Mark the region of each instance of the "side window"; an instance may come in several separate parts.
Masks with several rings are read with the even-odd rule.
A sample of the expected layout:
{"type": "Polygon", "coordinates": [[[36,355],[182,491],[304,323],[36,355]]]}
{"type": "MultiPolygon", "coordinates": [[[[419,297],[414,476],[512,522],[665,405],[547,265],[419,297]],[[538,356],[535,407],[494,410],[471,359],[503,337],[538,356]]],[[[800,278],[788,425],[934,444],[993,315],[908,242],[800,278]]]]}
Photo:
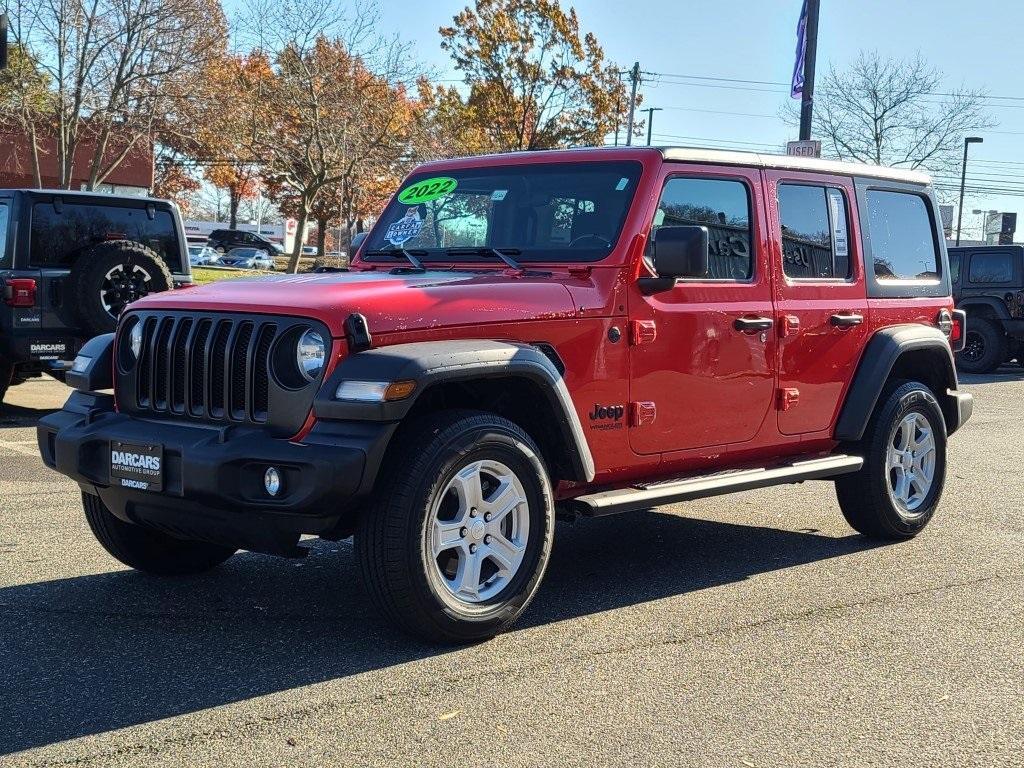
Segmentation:
{"type": "Polygon", "coordinates": [[[653,242],[655,230],[663,226],[699,225],[707,227],[709,235],[709,263],[708,278],[741,281],[753,278],[753,260],[750,200],[746,185],[739,181],[704,178],[683,178],[676,177],[668,180],[663,190],[655,216],[650,241],[653,242]]]}
{"type": "Polygon", "coordinates": [[[36,203],[32,210],[30,260],[32,266],[59,268],[70,268],[83,251],[100,242],[111,240],[130,240],[141,243],[151,249],[167,263],[172,272],[180,268],[177,234],[171,212],[157,210],[152,221],[144,208],[129,208],[65,202],[59,214],[51,203],[36,203]]]}
{"type": "Polygon", "coordinates": [[[5,268],[10,266],[10,251],[7,247],[9,224],[9,209],[6,203],[0,203],[0,268],[5,268]]]}
{"type": "Polygon", "coordinates": [[[961,257],[961,253],[949,251],[949,259],[951,279],[953,284],[958,284],[960,281],[961,257]]]}
{"type": "Polygon", "coordinates": [[[897,281],[933,281],[939,278],[939,253],[932,224],[924,198],[917,194],[884,190],[868,190],[866,194],[868,227],[876,279],[881,283],[897,281]]]}
{"type": "Polygon", "coordinates": [[[972,255],[970,260],[969,283],[991,284],[1008,283],[1013,282],[1013,261],[1010,253],[992,252],[983,252],[972,255]]]}
{"type": "Polygon", "coordinates": [[[850,264],[848,236],[848,214],[846,201],[840,189],[796,184],[779,184],[778,189],[779,213],[781,230],[784,274],[791,278],[844,279],[850,277],[850,264]]]}

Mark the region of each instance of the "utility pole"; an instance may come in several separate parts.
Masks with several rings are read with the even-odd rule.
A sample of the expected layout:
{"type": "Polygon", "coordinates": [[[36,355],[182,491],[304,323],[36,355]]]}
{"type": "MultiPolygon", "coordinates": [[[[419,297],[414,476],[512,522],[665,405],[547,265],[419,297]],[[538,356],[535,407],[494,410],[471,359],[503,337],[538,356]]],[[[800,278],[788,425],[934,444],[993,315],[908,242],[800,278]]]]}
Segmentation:
{"type": "Polygon", "coordinates": [[[963,208],[965,192],[966,170],[968,154],[968,149],[971,144],[983,142],[983,138],[967,136],[964,140],[964,148],[960,189],[958,211],[957,232],[955,241],[955,245],[959,247],[961,236],[961,230],[963,214],[963,208]]]}
{"type": "Polygon", "coordinates": [[[631,92],[629,108],[626,141],[626,146],[632,146],[632,141],[634,118],[634,114],[636,102],[636,96],[640,80],[640,66],[638,62],[635,62],[629,74],[631,82],[631,92]]]}
{"type": "Polygon", "coordinates": [[[8,17],[5,13],[0,15],[0,70],[6,69],[8,64],[8,17]]]}
{"type": "Polygon", "coordinates": [[[804,77],[800,120],[799,139],[803,141],[810,140],[813,111],[813,97],[815,81],[815,70],[820,0],[807,0],[808,15],[806,25],[806,42],[804,62],[804,77]]]}
{"type": "Polygon", "coordinates": [[[647,146],[651,146],[652,137],[653,115],[653,111],[662,111],[662,108],[655,108],[651,107],[641,111],[648,112],[647,127],[647,146]]]}

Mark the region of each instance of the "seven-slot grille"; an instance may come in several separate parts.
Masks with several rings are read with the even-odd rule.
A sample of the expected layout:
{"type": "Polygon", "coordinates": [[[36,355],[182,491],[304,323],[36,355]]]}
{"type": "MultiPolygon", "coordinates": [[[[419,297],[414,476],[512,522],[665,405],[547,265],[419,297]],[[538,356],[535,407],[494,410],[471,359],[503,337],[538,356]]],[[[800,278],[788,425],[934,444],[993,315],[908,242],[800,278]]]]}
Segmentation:
{"type": "Polygon", "coordinates": [[[202,420],[265,423],[268,417],[270,351],[279,329],[273,321],[229,317],[177,316],[143,317],[142,349],[135,377],[135,401],[139,410],[194,417],[202,420]]]}

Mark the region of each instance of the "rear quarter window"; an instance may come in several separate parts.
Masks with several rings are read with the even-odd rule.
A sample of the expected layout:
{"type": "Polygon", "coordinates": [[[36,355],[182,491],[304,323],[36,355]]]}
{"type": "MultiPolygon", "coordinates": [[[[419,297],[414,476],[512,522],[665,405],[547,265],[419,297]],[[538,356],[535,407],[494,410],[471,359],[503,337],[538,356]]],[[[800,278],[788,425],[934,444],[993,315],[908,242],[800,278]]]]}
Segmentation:
{"type": "Polygon", "coordinates": [[[867,194],[868,206],[869,236],[871,240],[874,274],[879,281],[922,281],[937,280],[939,275],[939,254],[935,243],[934,232],[924,198],[914,194],[881,190],[870,190],[867,194]]]}
{"type": "Polygon", "coordinates": [[[977,284],[1003,284],[1013,282],[1013,255],[1008,252],[985,252],[972,255],[970,261],[969,282],[977,284]]]}
{"type": "Polygon", "coordinates": [[[171,212],[157,209],[152,220],[144,208],[118,207],[84,203],[65,202],[59,213],[52,203],[35,203],[32,210],[30,260],[31,266],[57,268],[71,268],[82,253],[95,244],[111,240],[130,240],[141,243],[152,250],[167,263],[172,272],[181,270],[178,237],[171,212]]]}
{"type": "Polygon", "coordinates": [[[930,188],[919,183],[871,179],[860,177],[855,179],[863,254],[867,277],[867,292],[869,297],[878,298],[949,297],[951,293],[950,274],[937,206],[930,188]]]}

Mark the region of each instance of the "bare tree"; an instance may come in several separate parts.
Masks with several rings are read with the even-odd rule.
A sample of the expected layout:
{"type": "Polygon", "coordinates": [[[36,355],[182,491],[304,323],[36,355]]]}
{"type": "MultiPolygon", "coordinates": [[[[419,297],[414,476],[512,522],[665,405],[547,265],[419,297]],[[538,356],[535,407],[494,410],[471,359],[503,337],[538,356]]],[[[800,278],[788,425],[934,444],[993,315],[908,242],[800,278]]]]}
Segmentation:
{"type": "Polygon", "coordinates": [[[833,68],[820,83],[815,95],[813,129],[815,137],[822,141],[824,153],[839,159],[910,168],[924,168],[934,172],[949,172],[957,167],[965,133],[993,126],[984,109],[985,91],[964,89],[944,90],[944,74],[917,56],[909,60],[882,59],[875,53],[862,52],[849,69],[840,71],[833,68]]]}
{"type": "Polygon", "coordinates": [[[15,41],[35,59],[48,78],[54,95],[50,124],[55,135],[59,185],[70,186],[79,149],[88,141],[94,147],[88,162],[88,187],[94,189],[134,152],[147,150],[156,129],[175,125],[176,102],[188,98],[192,85],[201,75],[206,59],[226,45],[226,26],[218,0],[16,0],[7,5],[14,18],[15,41]]]}

